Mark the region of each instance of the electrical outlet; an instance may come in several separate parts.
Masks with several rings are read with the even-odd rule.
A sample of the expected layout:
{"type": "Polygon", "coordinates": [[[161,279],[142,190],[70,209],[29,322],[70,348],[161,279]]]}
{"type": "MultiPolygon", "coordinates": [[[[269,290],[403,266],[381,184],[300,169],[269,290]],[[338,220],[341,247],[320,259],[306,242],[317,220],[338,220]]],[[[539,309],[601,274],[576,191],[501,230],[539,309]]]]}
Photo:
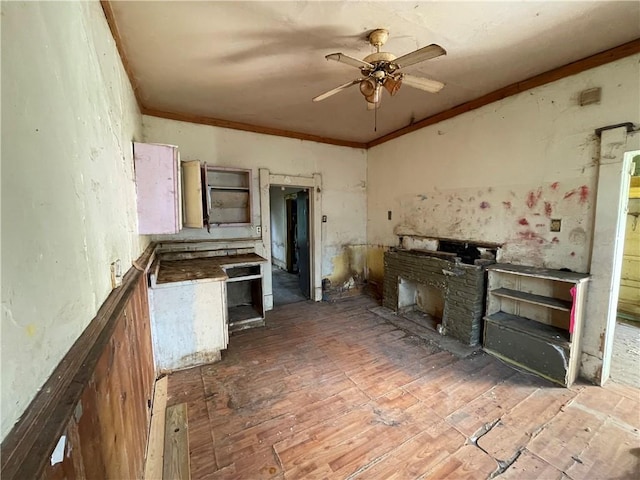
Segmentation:
{"type": "Polygon", "coordinates": [[[257,235],[261,235],[262,231],[262,230],[261,226],[256,226],[256,231],[257,235]]]}
{"type": "Polygon", "coordinates": [[[110,267],[112,288],[116,288],[121,286],[123,277],[120,259],[118,259],[111,263],[110,267]]]}

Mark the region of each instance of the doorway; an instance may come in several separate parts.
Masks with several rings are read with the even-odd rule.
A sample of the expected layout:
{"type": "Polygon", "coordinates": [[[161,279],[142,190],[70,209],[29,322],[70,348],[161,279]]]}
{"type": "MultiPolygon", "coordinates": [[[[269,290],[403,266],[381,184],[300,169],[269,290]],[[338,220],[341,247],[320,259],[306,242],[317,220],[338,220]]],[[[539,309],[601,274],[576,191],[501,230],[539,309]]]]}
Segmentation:
{"type": "Polygon", "coordinates": [[[272,289],[274,306],[283,305],[308,300],[311,292],[311,285],[309,203],[309,189],[297,187],[270,185],[269,191],[271,247],[272,289]]]}
{"type": "Polygon", "coordinates": [[[632,158],[632,168],[626,213],[624,244],[622,251],[622,264],[619,280],[619,290],[615,328],[612,353],[610,379],[640,388],[640,230],[638,219],[640,215],[640,153],[632,158]]]}

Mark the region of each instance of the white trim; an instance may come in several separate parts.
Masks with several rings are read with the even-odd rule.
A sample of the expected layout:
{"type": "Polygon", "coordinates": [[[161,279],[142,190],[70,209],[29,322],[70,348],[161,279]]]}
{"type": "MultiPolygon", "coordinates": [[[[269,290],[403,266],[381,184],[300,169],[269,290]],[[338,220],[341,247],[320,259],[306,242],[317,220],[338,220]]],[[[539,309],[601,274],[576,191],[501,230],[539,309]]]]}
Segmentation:
{"type": "Polygon", "coordinates": [[[627,211],[631,160],[634,154],[630,152],[633,135],[628,135],[625,127],[603,131],[600,146],[600,162],[599,166],[590,270],[591,278],[589,285],[583,342],[581,372],[589,379],[601,385],[605,384],[609,377],[615,328],[620,275],[624,242],[625,216],[627,211]]]}
{"type": "MultiPolygon", "coordinates": [[[[268,169],[260,169],[260,207],[262,227],[262,243],[263,249],[262,256],[268,260],[271,266],[270,198],[269,190],[272,185],[277,186],[309,188],[309,203],[310,250],[311,258],[310,264],[311,290],[311,296],[314,301],[322,301],[322,274],[321,270],[322,258],[321,220],[322,216],[322,182],[320,173],[316,173],[311,177],[280,174],[271,174],[268,169]]],[[[264,285],[265,309],[270,311],[273,307],[273,297],[271,268],[265,268],[264,285]]]]}

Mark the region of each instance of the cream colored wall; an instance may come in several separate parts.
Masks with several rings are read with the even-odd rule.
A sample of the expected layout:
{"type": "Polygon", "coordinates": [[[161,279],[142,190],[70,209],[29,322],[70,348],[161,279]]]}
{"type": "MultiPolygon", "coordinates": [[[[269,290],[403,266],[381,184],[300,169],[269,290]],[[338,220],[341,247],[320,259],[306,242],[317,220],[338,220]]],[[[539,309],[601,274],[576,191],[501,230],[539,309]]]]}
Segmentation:
{"type": "Polygon", "coordinates": [[[210,234],[204,229],[185,229],[177,235],[153,237],[158,240],[183,239],[255,238],[256,243],[261,242],[255,227],[261,225],[258,168],[266,168],[273,174],[282,174],[294,176],[311,176],[315,173],[322,175],[322,214],[328,215],[328,222],[322,224],[322,276],[334,282],[345,281],[344,263],[349,261],[349,268],[362,271],[364,267],[364,256],[348,256],[352,245],[364,245],[366,241],[366,180],[367,162],[365,150],[334,146],[312,142],[164,119],[144,115],[143,120],[145,141],[178,145],[182,160],[199,160],[211,165],[253,169],[253,225],[249,227],[224,227],[212,228],[210,234]]]}
{"type": "Polygon", "coordinates": [[[2,323],[1,331],[2,413],[1,435],[3,439],[63,356],[90,321],[111,290],[110,263],[119,258],[125,271],[144,248],[147,239],[138,236],[130,141],[140,139],[141,118],[99,2],[90,2],[3,2],[1,7],[2,41],[2,323]]]}
{"type": "MultiPolygon", "coordinates": [[[[606,147],[601,160],[600,141],[593,132],[597,128],[625,122],[640,123],[639,55],[635,55],[508,98],[399,138],[368,150],[368,229],[370,277],[378,281],[382,273],[382,253],[388,246],[397,244],[399,235],[419,235],[494,242],[504,244],[499,261],[594,273],[592,253],[611,245],[592,245],[599,162],[612,162],[614,158],[606,147]],[[599,104],[581,107],[578,102],[579,91],[595,87],[602,87],[602,98],[599,104]],[[556,233],[549,230],[550,219],[562,219],[561,231],[556,233]],[[387,210],[393,210],[393,221],[387,220],[387,210]]],[[[593,381],[600,381],[606,318],[592,308],[586,308],[582,374],[593,381]],[[586,366],[586,353],[597,360],[586,366]]],[[[588,306],[604,302],[609,286],[594,275],[589,290],[588,306]]],[[[608,210],[615,216],[618,206],[612,204],[608,210]]],[[[609,263],[603,269],[612,271],[609,263]]]]}
{"type": "Polygon", "coordinates": [[[368,150],[368,241],[371,246],[397,245],[397,235],[421,235],[503,243],[502,261],[585,272],[589,270],[599,143],[594,133],[595,128],[618,123],[640,121],[638,79],[639,54],[511,97],[404,136],[368,150]],[[602,86],[601,104],[581,107],[578,103],[579,91],[602,86]],[[550,219],[562,219],[561,232],[555,233],[550,231],[550,219]],[[387,220],[387,210],[393,211],[393,221],[387,220]]]}

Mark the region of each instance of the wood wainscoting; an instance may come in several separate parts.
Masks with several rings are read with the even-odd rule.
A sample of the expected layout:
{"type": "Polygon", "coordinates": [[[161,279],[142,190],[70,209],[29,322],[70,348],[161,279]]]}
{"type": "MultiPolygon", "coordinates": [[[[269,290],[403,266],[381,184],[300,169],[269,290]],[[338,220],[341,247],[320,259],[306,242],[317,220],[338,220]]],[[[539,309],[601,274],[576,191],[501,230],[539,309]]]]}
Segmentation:
{"type": "Polygon", "coordinates": [[[125,276],[122,286],[112,291],[92,321],[65,356],[16,425],[2,443],[2,460],[0,476],[4,479],[74,479],[78,478],[123,479],[142,478],[148,436],[155,375],[151,339],[146,276],[144,272],[155,250],[151,244],[125,276]],[[51,461],[53,449],[63,453],[57,460],[51,461]]]}

